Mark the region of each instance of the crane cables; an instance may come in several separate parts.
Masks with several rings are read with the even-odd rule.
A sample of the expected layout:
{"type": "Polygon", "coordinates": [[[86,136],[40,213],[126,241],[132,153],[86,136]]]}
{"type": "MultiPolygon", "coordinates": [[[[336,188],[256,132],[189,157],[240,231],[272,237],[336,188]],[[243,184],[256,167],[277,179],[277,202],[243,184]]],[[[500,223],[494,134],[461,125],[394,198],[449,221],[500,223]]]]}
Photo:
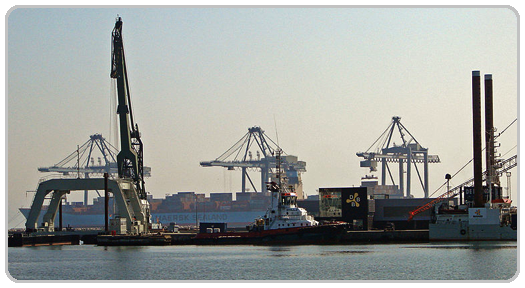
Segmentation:
{"type": "MultiPolygon", "coordinates": [[[[467,166],[473,161],[473,158],[472,158],[462,167],[453,175],[452,174],[451,179],[455,177],[458,174],[467,166]]],[[[503,130],[498,135],[494,137],[495,139],[502,135],[505,131],[517,121],[517,118],[516,118],[503,130]]],[[[446,182],[445,182],[436,190],[428,197],[430,197],[434,195],[436,193],[448,183],[446,182]]],[[[508,154],[510,151],[516,147],[518,146],[516,145],[507,152],[504,155],[508,154]]],[[[482,151],[486,149],[484,148],[483,148],[482,151]]]]}

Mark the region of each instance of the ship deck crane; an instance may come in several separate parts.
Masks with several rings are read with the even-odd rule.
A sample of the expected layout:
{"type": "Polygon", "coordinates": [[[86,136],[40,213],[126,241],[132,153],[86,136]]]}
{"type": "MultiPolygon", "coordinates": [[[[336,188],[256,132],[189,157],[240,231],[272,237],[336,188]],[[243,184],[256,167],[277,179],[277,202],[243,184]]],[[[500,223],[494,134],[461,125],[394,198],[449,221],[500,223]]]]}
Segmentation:
{"type": "Polygon", "coordinates": [[[406,185],[406,197],[411,197],[411,172],[412,163],[416,171],[424,192],[424,197],[428,199],[428,163],[440,163],[439,155],[428,155],[428,148],[423,148],[419,142],[415,138],[405,127],[400,121],[402,117],[394,116],[389,126],[373,144],[368,148],[366,152],[358,152],[356,155],[365,159],[359,163],[361,167],[369,167],[371,172],[377,171],[377,162],[381,162],[382,166],[382,170],[381,185],[386,185],[386,173],[388,172],[391,182],[395,185],[394,177],[393,177],[388,163],[399,163],[399,188],[403,195],[405,191],[404,184],[404,173],[405,167],[404,163],[406,163],[406,172],[407,176],[406,185]],[[398,131],[401,139],[401,145],[396,145],[392,140],[395,131],[398,131]],[[423,180],[422,178],[417,164],[423,164],[423,180]],[[372,148],[376,145],[375,149],[372,148]]]}
{"type": "MultiPolygon", "coordinates": [[[[268,192],[266,183],[271,175],[271,170],[276,164],[275,151],[279,150],[279,145],[269,138],[260,127],[256,126],[248,128],[248,132],[238,141],[224,153],[214,160],[210,161],[203,161],[199,164],[204,167],[224,167],[231,171],[241,167],[242,173],[242,193],[246,192],[246,180],[247,178],[255,192],[258,191],[247,172],[248,169],[261,170],[261,186],[260,191],[264,193],[268,192]],[[256,148],[256,158],[254,159],[251,149],[256,148]]],[[[288,183],[294,187],[301,200],[303,196],[300,174],[306,171],[306,162],[302,161],[298,161],[296,156],[288,155],[283,157],[283,167],[287,173],[288,183]]]]}

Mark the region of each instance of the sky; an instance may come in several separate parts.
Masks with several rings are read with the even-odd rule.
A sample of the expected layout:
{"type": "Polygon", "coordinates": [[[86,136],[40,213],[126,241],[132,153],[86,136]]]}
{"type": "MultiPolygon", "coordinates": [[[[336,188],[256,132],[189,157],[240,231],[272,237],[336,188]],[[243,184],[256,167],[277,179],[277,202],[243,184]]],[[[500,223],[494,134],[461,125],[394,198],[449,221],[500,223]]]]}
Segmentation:
{"type": "MultiPolygon", "coordinates": [[[[142,134],[145,165],[152,167],[152,177],[146,179],[146,189],[156,198],[181,191],[206,192],[240,192],[241,172],[217,167],[201,167],[198,162],[216,159],[240,139],[249,127],[260,126],[274,142],[277,136],[284,151],[306,162],[307,171],[301,176],[306,195],[315,195],[320,187],[358,186],[368,169],[360,167],[356,153],[366,151],[388,126],[395,115],[401,117],[401,122],[429,153],[440,157],[442,163],[429,165],[430,194],[437,196],[446,191],[437,189],[444,183],[445,173],[454,174],[472,158],[471,74],[474,69],[494,76],[494,125],[501,131],[518,117],[518,24],[516,11],[506,8],[140,8],[18,8],[10,10],[6,16],[6,183],[9,226],[24,226],[18,208],[30,206],[38,181],[47,174],[38,172],[37,168],[56,164],[97,133],[112,141],[111,78],[111,34],[117,14],[123,19],[123,35],[134,116],[142,134]]],[[[498,138],[498,152],[506,159],[517,154],[518,126],[516,122],[498,138]]],[[[472,178],[471,165],[451,179],[451,187],[472,178]]],[[[412,180],[412,195],[422,198],[423,192],[414,173],[412,180]]],[[[516,167],[512,171],[512,199],[517,202],[517,171],[516,167]]],[[[67,200],[82,201],[82,192],[73,192],[67,200]]]]}

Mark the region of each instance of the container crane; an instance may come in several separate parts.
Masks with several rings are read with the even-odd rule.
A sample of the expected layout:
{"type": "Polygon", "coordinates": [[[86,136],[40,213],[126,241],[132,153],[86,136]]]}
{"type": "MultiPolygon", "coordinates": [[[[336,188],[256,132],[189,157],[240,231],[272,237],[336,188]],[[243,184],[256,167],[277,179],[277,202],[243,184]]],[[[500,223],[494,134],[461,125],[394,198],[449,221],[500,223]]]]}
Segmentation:
{"type": "Polygon", "coordinates": [[[85,142],[61,161],[51,166],[38,168],[38,172],[54,172],[61,173],[64,175],[69,175],[77,173],[82,174],[87,178],[93,174],[101,174],[105,173],[116,174],[117,170],[116,161],[116,156],[119,150],[113,146],[100,134],[95,134],[90,136],[90,139],[85,142]],[[98,150],[99,154],[98,161],[98,166],[95,162],[95,154],[98,150]]]}
{"type": "Polygon", "coordinates": [[[382,166],[382,172],[381,185],[386,185],[386,172],[388,171],[391,181],[395,186],[395,182],[390,170],[388,163],[399,163],[399,190],[404,194],[404,163],[406,163],[406,172],[407,176],[406,185],[406,197],[411,197],[411,171],[412,163],[416,170],[422,187],[424,192],[424,197],[428,199],[428,163],[440,163],[439,155],[428,155],[428,148],[423,148],[422,146],[405,127],[400,121],[402,117],[394,116],[389,126],[373,144],[369,148],[366,152],[358,152],[356,155],[365,159],[359,163],[361,167],[369,167],[371,172],[377,171],[377,162],[381,162],[382,166]],[[398,131],[401,139],[401,144],[397,145],[391,140],[395,131],[398,131]],[[423,179],[421,179],[421,175],[418,168],[417,163],[423,164],[423,179]],[[374,144],[376,147],[373,151],[374,144]],[[410,138],[405,137],[410,135],[410,138]]]}
{"type": "MultiPolygon", "coordinates": [[[[39,172],[54,172],[61,173],[64,175],[83,174],[85,178],[90,178],[90,176],[96,175],[100,176],[104,173],[108,173],[112,175],[118,175],[116,157],[119,151],[100,134],[94,134],[89,137],[90,139],[85,142],[77,148],[77,149],[62,160],[51,166],[41,167],[37,168],[39,172]],[[96,163],[94,158],[98,156],[98,160],[96,163]]],[[[144,177],[151,177],[151,167],[144,167],[144,177]]]]}
{"type": "MultiPolygon", "coordinates": [[[[267,193],[268,191],[266,183],[271,175],[271,170],[276,164],[275,151],[279,150],[279,145],[269,138],[260,127],[256,126],[248,128],[248,132],[238,141],[224,153],[214,160],[200,162],[200,166],[207,167],[217,166],[226,168],[229,170],[235,170],[235,168],[241,168],[242,172],[242,193],[246,192],[246,180],[247,178],[255,192],[258,192],[246,169],[255,169],[261,171],[261,185],[260,192],[267,193]],[[256,150],[256,157],[254,160],[254,155],[251,150],[254,146],[256,150]]],[[[306,171],[306,163],[303,161],[298,161],[298,157],[291,155],[281,156],[283,167],[287,174],[288,183],[294,187],[299,199],[303,199],[302,183],[300,173],[306,171]]]]}
{"type": "MultiPolygon", "coordinates": [[[[81,145],[74,151],[62,160],[51,166],[41,167],[37,168],[39,172],[47,173],[51,172],[60,173],[65,176],[75,177],[79,178],[83,176],[84,178],[101,177],[104,173],[108,173],[112,179],[118,175],[116,158],[119,151],[100,134],[92,134],[89,139],[81,145]],[[98,157],[98,161],[94,160],[98,157]]],[[[151,167],[144,167],[144,177],[151,177],[151,167]]],[[[84,196],[84,205],[88,205],[88,190],[86,190],[84,196]]]]}

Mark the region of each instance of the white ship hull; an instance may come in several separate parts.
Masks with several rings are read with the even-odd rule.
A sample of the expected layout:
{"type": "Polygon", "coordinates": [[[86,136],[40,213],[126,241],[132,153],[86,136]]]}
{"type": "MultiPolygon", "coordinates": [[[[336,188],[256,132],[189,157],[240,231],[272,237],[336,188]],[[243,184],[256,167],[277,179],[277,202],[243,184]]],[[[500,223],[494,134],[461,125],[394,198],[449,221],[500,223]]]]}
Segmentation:
{"type": "Polygon", "coordinates": [[[437,219],[435,223],[429,223],[429,241],[480,241],[517,240],[517,229],[513,229],[509,223],[501,222],[500,209],[478,208],[470,208],[468,214],[451,214],[437,215],[437,219]]]}

